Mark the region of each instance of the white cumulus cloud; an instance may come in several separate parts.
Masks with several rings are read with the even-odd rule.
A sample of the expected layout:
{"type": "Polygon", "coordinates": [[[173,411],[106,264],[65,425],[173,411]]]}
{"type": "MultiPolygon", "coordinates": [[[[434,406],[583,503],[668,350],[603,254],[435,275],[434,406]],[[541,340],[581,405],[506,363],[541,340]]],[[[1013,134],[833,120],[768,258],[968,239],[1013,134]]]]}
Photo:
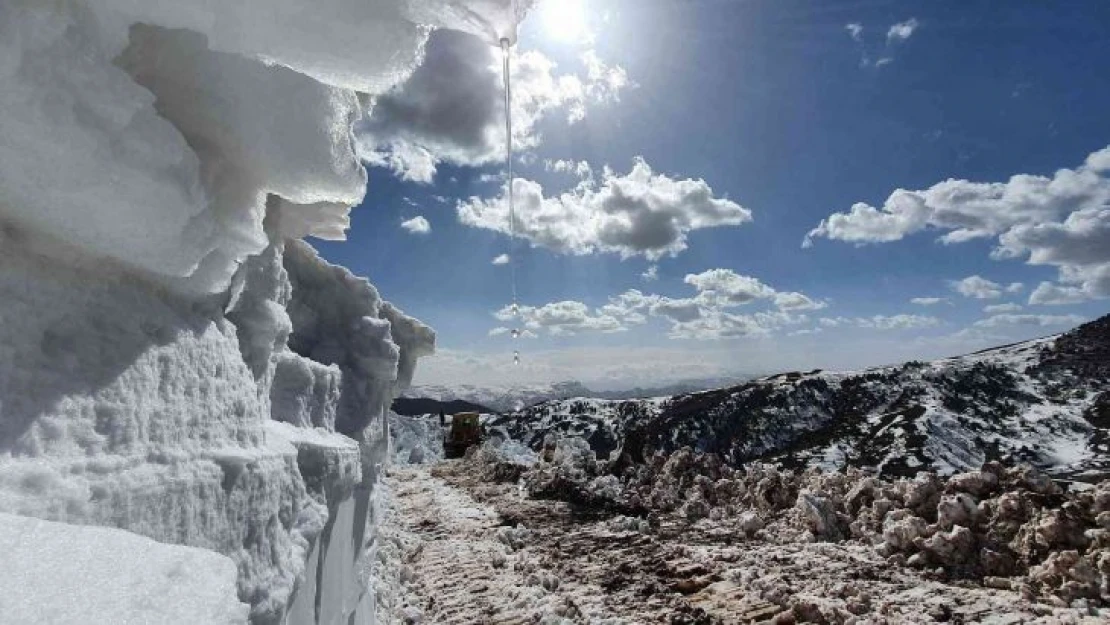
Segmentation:
{"type": "Polygon", "coordinates": [[[891,25],[886,32],[885,39],[880,39],[882,31],[878,31],[879,34],[873,37],[865,37],[865,29],[862,23],[856,22],[847,23],[844,27],[850,38],[856,43],[861,55],[860,67],[876,69],[894,63],[896,48],[909,39],[920,26],[920,22],[915,18],[911,18],[891,25]]]}
{"type": "Polygon", "coordinates": [[[1110,297],[1110,147],[1089,154],[1084,163],[1073,169],[1060,169],[1050,176],[1019,174],[1004,182],[974,182],[951,179],[921,191],[895,190],[881,207],[858,202],[846,213],[833,213],[807,234],[802,245],[809,248],[818,237],[860,244],[896,241],[914,233],[929,230],[944,232],[938,240],[948,245],[983,238],[997,238],[998,244],[990,256],[996,259],[1025,258],[1028,264],[1055,266],[1059,273],[1059,284],[1039,287],[1031,297],[1030,304],[1063,299],[1076,300],[1110,297]]]}
{"type": "Polygon", "coordinates": [[[869,317],[824,317],[817,320],[820,326],[829,328],[852,327],[881,330],[896,330],[913,329],[933,327],[941,324],[941,320],[936,317],[906,314],[891,315],[876,315],[869,317]]]}
{"type": "Polygon", "coordinates": [[[980,328],[994,328],[1020,326],[1051,327],[1074,326],[1085,322],[1086,318],[1076,315],[1046,315],[1024,314],[999,314],[975,322],[972,326],[980,328]]]}
{"type": "Polygon", "coordinates": [[[1011,313],[1018,312],[1024,308],[1020,305],[1015,303],[1002,303],[1004,304],[988,305],[983,308],[983,311],[988,314],[1011,313]]]}
{"type": "MultiPolygon", "coordinates": [[[[525,179],[516,179],[513,192],[517,209],[517,234],[540,246],[562,253],[580,255],[599,253],[617,253],[623,258],[641,256],[653,260],[669,255],[674,256],[686,249],[688,232],[700,229],[741,225],[752,220],[751,211],[730,200],[715,197],[709,185],[703,180],[676,180],[662,174],[656,174],[644,159],[637,157],[629,174],[619,176],[606,166],[600,182],[586,181],[559,196],[545,197],[541,184],[525,179]]],[[[458,218],[463,224],[505,233],[509,233],[509,209],[504,196],[491,199],[472,198],[457,205],[458,218]]]]}
{"type": "Polygon", "coordinates": [[[535,331],[544,330],[553,335],[575,335],[583,332],[596,331],[607,333],[625,331],[627,327],[612,315],[592,313],[587,305],[577,301],[567,300],[547,304],[539,307],[521,306],[515,315],[511,306],[507,306],[495,313],[495,317],[501,321],[508,322],[519,318],[527,330],[535,331]]]}
{"type": "Polygon", "coordinates": [[[927,306],[931,306],[949,302],[947,298],[937,297],[915,297],[910,300],[910,302],[916,305],[927,306]]]}
{"type": "MultiPolygon", "coordinates": [[[[715,269],[686,276],[685,283],[694,287],[695,293],[689,297],[676,298],[657,294],[647,294],[634,288],[609,298],[608,303],[593,310],[583,302],[571,301],[556,302],[537,307],[520,307],[519,317],[526,327],[536,331],[546,330],[551,334],[576,334],[588,331],[619,332],[655,319],[671,325],[667,336],[676,339],[712,340],[767,335],[778,329],[807,322],[808,318],[802,311],[822,309],[827,305],[800,292],[780,292],[756,279],[724,269],[715,269]],[[731,310],[759,301],[764,308],[748,314],[736,314],[731,310]]],[[[507,321],[515,318],[511,307],[506,307],[494,314],[498,320],[507,321]]]]}
{"type": "Polygon", "coordinates": [[[974,275],[957,281],[952,281],[950,284],[953,289],[965,297],[977,299],[996,299],[1002,296],[1004,288],[1002,285],[984,278],[978,275],[974,275]]]}
{"type": "Polygon", "coordinates": [[[894,24],[889,29],[887,35],[888,42],[895,43],[907,40],[911,37],[920,24],[916,18],[910,18],[908,20],[894,24]]]}
{"type": "MultiPolygon", "coordinates": [[[[504,327],[495,327],[489,331],[488,335],[491,337],[510,336],[512,332],[510,328],[504,327]]],[[[526,329],[518,332],[518,338],[533,339],[537,338],[539,336],[530,330],[526,329]]]]}
{"type": "Polygon", "coordinates": [[[431,227],[429,222],[424,216],[416,216],[401,223],[402,228],[413,234],[427,234],[431,232],[431,227]]]}
{"type": "Polygon", "coordinates": [[[510,258],[508,254],[500,254],[491,261],[493,265],[506,265],[510,262],[510,258]]]}
{"type": "Polygon", "coordinates": [[[1082,287],[1063,286],[1047,282],[1043,282],[1030,294],[1029,305],[1068,305],[1081,303],[1090,299],[1088,294],[1082,287]]]}
{"type": "Polygon", "coordinates": [[[574,175],[582,179],[588,179],[593,177],[593,172],[592,168],[587,161],[578,161],[563,159],[552,160],[546,158],[543,162],[545,170],[557,173],[570,174],[574,175]]]}
{"type": "Polygon", "coordinates": [[[848,213],[834,213],[807,234],[803,245],[811,245],[814,239],[820,237],[856,243],[874,243],[896,241],[906,236],[929,228],[946,231],[940,240],[948,244],[999,235],[1019,225],[1034,225],[1053,221],[1072,212],[1090,208],[1100,208],[1110,200],[1110,180],[1091,164],[1101,162],[1101,153],[1096,153],[1075,170],[1061,169],[1051,177],[1020,174],[1003,183],[987,183],[950,179],[921,191],[895,190],[881,207],[857,202],[848,213]]]}

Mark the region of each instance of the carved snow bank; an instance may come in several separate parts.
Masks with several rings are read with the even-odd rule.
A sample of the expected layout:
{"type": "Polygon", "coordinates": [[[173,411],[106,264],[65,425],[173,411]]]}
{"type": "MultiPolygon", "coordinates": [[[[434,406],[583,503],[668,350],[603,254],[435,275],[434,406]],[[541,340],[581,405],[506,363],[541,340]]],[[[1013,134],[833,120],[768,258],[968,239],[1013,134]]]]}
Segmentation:
{"type": "Polygon", "coordinates": [[[263,20],[254,1],[76,0],[5,3],[0,20],[0,512],[78,524],[115,526],[163,542],[201,547],[230,557],[237,567],[236,590],[255,624],[372,621],[374,602],[362,573],[374,552],[375,484],[387,447],[384,407],[411,379],[418,358],[432,351],[434,333],[381,299],[369,283],[322,261],[300,237],[343,238],[350,206],[362,201],[367,176],[355,152],[351,128],[372,98],[405,80],[418,62],[431,27],[461,28],[495,43],[516,29],[510,0],[410,0],[391,2],[277,0],[266,4],[263,20]]]}
{"type": "Polygon", "coordinates": [[[238,597],[251,605],[254,623],[280,622],[292,600],[341,586],[357,600],[334,604],[353,611],[367,580],[360,574],[373,548],[372,493],[379,464],[385,461],[384,407],[396,392],[399,374],[435,344],[431,330],[383,303],[370,285],[326,264],[300,242],[291,266],[345,279],[329,283],[327,299],[305,279],[297,283],[330,310],[357,311],[334,325],[297,325],[284,313],[295,292],[282,266],[283,242],[244,263],[227,317],[217,301],[187,299],[129,269],[109,262],[79,266],[66,262],[69,249],[6,234],[0,251],[0,298],[4,320],[0,330],[0,511],[81,524],[112,525],[165,542],[206,548],[230,556],[239,567],[238,597]],[[290,350],[285,342],[303,328],[320,345],[346,345],[333,360],[316,351],[319,362],[290,350]],[[344,414],[348,437],[335,431],[336,414],[344,414]],[[360,335],[347,328],[372,327],[376,333],[360,335]],[[393,342],[391,328],[398,327],[402,345],[393,342]],[[319,562],[330,572],[320,577],[319,562]]]}

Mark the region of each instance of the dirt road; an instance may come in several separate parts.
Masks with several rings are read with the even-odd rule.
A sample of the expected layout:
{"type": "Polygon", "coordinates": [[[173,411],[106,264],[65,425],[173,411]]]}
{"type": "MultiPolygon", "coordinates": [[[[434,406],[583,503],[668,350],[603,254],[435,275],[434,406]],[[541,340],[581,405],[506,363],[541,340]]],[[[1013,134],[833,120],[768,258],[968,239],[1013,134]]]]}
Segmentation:
{"type": "Polygon", "coordinates": [[[1070,623],[1099,622],[1075,611],[1028,603],[1015,592],[946,583],[923,572],[889,565],[866,547],[816,542],[778,541],[770,529],[750,538],[729,520],[687,522],[676,518],[632,519],[573,507],[563,502],[524,499],[515,484],[486,482],[465,461],[447,461],[435,466],[391,467],[387,481],[395,501],[383,531],[401,546],[401,573],[404,589],[393,607],[393,622],[442,624],[583,623],[610,625],[625,623],[790,623],[807,621],[807,605],[825,614],[839,614],[834,622],[887,623],[1070,623]]]}

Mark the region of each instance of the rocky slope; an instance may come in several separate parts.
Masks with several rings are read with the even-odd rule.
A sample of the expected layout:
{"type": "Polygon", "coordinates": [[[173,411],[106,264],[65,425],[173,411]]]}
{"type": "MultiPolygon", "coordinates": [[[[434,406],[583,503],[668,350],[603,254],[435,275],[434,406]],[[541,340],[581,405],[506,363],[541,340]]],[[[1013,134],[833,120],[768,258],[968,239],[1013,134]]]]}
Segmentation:
{"type": "Polygon", "coordinates": [[[885,476],[907,476],[926,469],[947,473],[977,468],[989,460],[1030,463],[1058,477],[1094,479],[1110,471],[1110,315],[1066,333],[932,362],[914,362],[853,372],[791,372],[763,378],[730,388],[643,400],[614,401],[582,398],[547,402],[494,420],[490,424],[538,450],[549,433],[584,437],[602,458],[618,451],[624,462],[639,462],[655,451],[672,452],[684,446],[721,455],[729,464],[738,465],[759,459],[790,468],[813,466],[831,469],[851,466],[871,470],[885,476]]]}

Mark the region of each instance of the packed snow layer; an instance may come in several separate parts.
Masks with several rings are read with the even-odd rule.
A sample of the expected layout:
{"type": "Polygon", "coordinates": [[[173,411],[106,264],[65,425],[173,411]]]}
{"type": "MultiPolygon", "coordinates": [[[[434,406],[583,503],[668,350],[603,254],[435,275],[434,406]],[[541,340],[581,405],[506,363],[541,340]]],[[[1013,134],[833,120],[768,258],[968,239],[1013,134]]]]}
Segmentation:
{"type": "Polygon", "coordinates": [[[343,237],[349,207],[362,201],[367,176],[355,153],[352,126],[364,114],[359,94],[380,94],[404,80],[419,61],[431,26],[459,27],[481,35],[494,46],[500,36],[515,37],[516,16],[509,0],[376,2],[284,0],[261,7],[245,0],[184,2],[117,0],[77,1],[60,3],[5,3],[0,14],[0,178],[0,224],[48,234],[93,255],[112,258],[151,273],[185,293],[213,293],[225,289],[239,262],[267,246],[263,225],[268,197],[278,197],[292,236],[343,237]]]}
{"type": "Polygon", "coordinates": [[[77,526],[0,513],[0,552],[5,556],[0,571],[0,587],[9,589],[0,596],[0,620],[6,623],[50,623],[54,625],[83,625],[89,623],[191,625],[228,625],[245,623],[249,607],[238,600],[236,593],[237,566],[231,559],[207,550],[164,544],[124,531],[108,528],[77,526]]]}
{"type": "Polygon", "coordinates": [[[201,452],[218,444],[257,447],[262,443],[263,406],[254,395],[252,374],[240,356],[235,327],[209,306],[185,301],[110,263],[70,266],[48,247],[0,234],[0,400],[0,449],[10,458],[50,456],[84,464],[103,456],[201,452]]]}

